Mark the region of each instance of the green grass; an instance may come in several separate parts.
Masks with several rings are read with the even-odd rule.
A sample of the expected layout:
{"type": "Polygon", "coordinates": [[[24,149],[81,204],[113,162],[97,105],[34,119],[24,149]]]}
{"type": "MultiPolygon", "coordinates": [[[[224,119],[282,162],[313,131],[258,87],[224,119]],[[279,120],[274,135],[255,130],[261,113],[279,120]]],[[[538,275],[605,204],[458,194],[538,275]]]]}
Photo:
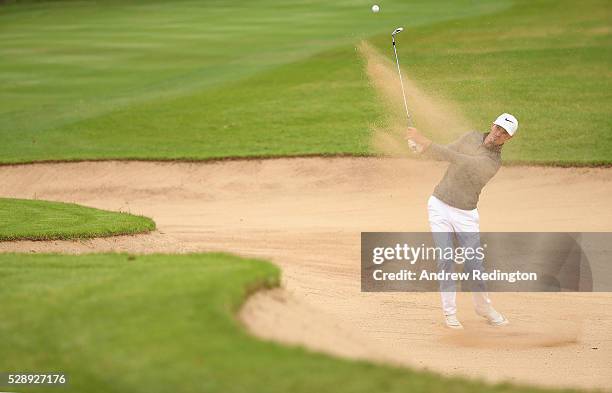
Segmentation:
{"type": "Polygon", "coordinates": [[[505,157],[508,161],[582,165],[611,164],[612,51],[610,27],[612,9],[606,1],[535,0],[498,1],[388,1],[376,16],[369,11],[370,3],[364,0],[333,2],[309,0],[281,3],[269,0],[253,2],[133,1],[21,2],[0,5],[0,85],[0,139],[0,162],[7,163],[55,160],[108,159],[205,159],[225,157],[325,154],[371,154],[369,127],[385,114],[368,82],[354,48],[359,39],[370,38],[390,57],[389,33],[396,25],[406,25],[399,52],[407,72],[429,92],[455,101],[473,123],[485,129],[497,114],[505,110],[516,114],[521,124],[520,136],[506,148],[505,157]]]}
{"type": "MultiPolygon", "coordinates": [[[[404,369],[374,365],[364,362],[341,360],[295,348],[289,348],[253,339],[236,321],[234,314],[247,295],[254,290],[279,285],[279,270],[269,263],[221,254],[210,254],[129,256],[125,254],[93,254],[80,256],[0,254],[0,311],[0,371],[60,371],[70,375],[70,384],[62,392],[106,393],[111,392],[280,392],[416,392],[533,392],[542,390],[502,385],[492,386],[456,378],[443,378],[431,373],[418,373],[404,369]]],[[[22,392],[46,391],[50,388],[14,388],[22,392]]]]}
{"type": "Polygon", "coordinates": [[[0,198],[0,241],[15,240],[50,240],[100,237],[148,232],[155,229],[155,224],[151,219],[126,213],[106,211],[82,206],[75,204],[44,201],[0,198]]]}
{"type": "Polygon", "coordinates": [[[0,55],[4,59],[0,64],[0,100],[4,103],[0,108],[0,162],[27,162],[41,160],[105,159],[114,158],[165,159],[204,159],[213,157],[368,152],[369,123],[377,116],[375,97],[362,73],[361,62],[353,47],[359,39],[390,30],[408,15],[415,26],[495,11],[507,7],[509,2],[491,4],[486,1],[443,1],[433,7],[425,0],[410,3],[391,1],[383,6],[383,12],[373,15],[366,0],[334,2],[320,0],[280,3],[275,1],[241,2],[148,1],[46,2],[3,5],[0,14],[0,55]]]}

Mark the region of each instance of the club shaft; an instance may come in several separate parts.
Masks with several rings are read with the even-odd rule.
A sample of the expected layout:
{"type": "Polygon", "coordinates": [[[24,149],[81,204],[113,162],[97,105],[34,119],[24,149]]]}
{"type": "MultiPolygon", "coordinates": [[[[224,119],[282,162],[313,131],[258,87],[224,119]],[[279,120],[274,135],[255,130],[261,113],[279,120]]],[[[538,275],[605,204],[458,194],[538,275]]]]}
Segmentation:
{"type": "Polygon", "coordinates": [[[408,109],[404,86],[398,57],[396,47],[395,41],[393,38],[393,47],[396,60],[396,63],[399,76],[402,93],[403,100],[406,114],[409,128],[413,126],[411,117],[408,109]]]}
{"type": "MultiPolygon", "coordinates": [[[[407,118],[407,122],[409,127],[413,127],[412,117],[411,117],[408,109],[403,80],[400,67],[399,60],[397,53],[395,39],[394,34],[392,37],[394,53],[395,55],[397,68],[399,76],[405,110],[407,118]]],[[[416,143],[412,140],[408,140],[408,144],[410,148],[414,153],[418,152],[418,147],[416,143]]]]}

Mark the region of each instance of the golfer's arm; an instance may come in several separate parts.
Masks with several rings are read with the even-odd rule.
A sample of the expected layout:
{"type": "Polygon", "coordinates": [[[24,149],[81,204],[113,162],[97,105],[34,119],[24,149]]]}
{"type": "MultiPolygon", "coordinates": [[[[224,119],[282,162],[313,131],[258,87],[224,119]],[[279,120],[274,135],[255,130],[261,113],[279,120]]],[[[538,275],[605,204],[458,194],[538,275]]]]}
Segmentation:
{"type": "Polygon", "coordinates": [[[453,149],[448,146],[432,143],[426,150],[424,153],[429,157],[439,161],[446,161],[455,163],[468,162],[480,159],[480,158],[465,154],[460,153],[453,149]]]}
{"type": "Polygon", "coordinates": [[[467,144],[468,138],[470,137],[470,133],[466,133],[456,140],[450,144],[444,145],[433,143],[426,149],[424,153],[431,158],[435,160],[453,162],[462,160],[467,160],[474,157],[460,153],[460,149],[462,145],[467,144]]]}
{"type": "Polygon", "coordinates": [[[447,147],[452,150],[456,151],[460,151],[460,146],[466,143],[470,135],[470,133],[469,132],[464,134],[452,143],[445,145],[447,147]]]}

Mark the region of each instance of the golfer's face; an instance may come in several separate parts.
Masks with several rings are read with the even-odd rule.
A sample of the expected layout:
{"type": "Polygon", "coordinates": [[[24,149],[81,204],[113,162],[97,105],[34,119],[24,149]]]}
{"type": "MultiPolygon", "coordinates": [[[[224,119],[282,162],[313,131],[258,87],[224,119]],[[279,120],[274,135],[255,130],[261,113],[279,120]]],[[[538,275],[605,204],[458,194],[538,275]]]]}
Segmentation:
{"type": "Polygon", "coordinates": [[[495,124],[492,124],[490,133],[485,140],[485,144],[492,145],[492,144],[497,145],[501,145],[512,137],[500,126],[495,124]]]}

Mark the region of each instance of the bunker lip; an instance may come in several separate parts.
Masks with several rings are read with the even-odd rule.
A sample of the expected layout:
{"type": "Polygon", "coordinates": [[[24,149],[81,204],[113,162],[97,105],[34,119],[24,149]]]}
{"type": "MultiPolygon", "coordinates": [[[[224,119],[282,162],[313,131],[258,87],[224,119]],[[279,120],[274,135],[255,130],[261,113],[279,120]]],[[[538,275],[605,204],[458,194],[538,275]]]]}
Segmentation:
{"type": "MultiPolygon", "coordinates": [[[[334,153],[324,154],[320,153],[306,154],[294,154],[284,155],[280,154],[266,155],[232,156],[201,158],[171,158],[167,159],[155,158],[148,159],[142,158],[115,158],[93,159],[69,159],[47,160],[37,160],[18,162],[10,162],[0,163],[0,167],[12,167],[57,164],[84,163],[116,162],[118,163],[154,163],[169,164],[174,163],[181,164],[185,163],[190,164],[201,164],[234,161],[259,161],[293,159],[314,158],[334,159],[353,158],[401,159],[418,159],[418,157],[398,157],[391,153],[350,153],[334,153]]],[[[612,163],[602,162],[559,162],[516,160],[503,160],[503,166],[512,167],[550,167],[583,169],[596,168],[612,168],[612,163]]]]}
{"type": "MultiPolygon", "coordinates": [[[[254,335],[284,343],[296,344],[344,357],[364,359],[495,381],[507,380],[535,385],[607,389],[612,379],[606,366],[612,357],[612,315],[612,293],[491,294],[497,308],[512,321],[508,329],[491,330],[472,310],[469,294],[458,294],[458,305],[467,335],[457,336],[442,327],[438,293],[360,293],[360,231],[428,231],[426,201],[446,167],[443,163],[406,159],[378,158],[312,158],[240,160],[200,163],[165,162],[122,162],[116,161],[0,166],[1,196],[66,201],[113,211],[126,211],[151,217],[158,225],[157,233],[80,241],[0,242],[0,252],[62,252],[66,253],[121,252],[133,253],[222,251],[271,260],[283,269],[282,288],[257,293],[247,301],[239,316],[254,335]],[[547,364],[536,371],[524,364],[547,364]]],[[[609,208],[609,196],[612,192],[612,170],[601,168],[503,167],[486,189],[480,203],[482,231],[611,231],[612,213],[609,208]],[[501,212],[496,207],[511,195],[514,202],[501,212]]]]}

